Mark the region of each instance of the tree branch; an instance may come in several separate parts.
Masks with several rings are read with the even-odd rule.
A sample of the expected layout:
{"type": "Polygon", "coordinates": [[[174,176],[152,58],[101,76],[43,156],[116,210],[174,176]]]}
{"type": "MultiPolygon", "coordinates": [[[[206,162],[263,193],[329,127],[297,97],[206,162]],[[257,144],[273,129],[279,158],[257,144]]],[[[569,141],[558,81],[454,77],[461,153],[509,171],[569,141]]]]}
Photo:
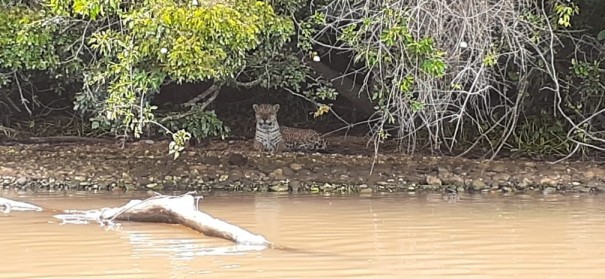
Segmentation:
{"type": "Polygon", "coordinates": [[[195,105],[200,101],[206,98],[211,95],[214,97],[210,97],[210,102],[206,101],[203,105],[207,106],[211,101],[215,99],[222,86],[215,83],[214,82],[211,86],[199,95],[195,97],[183,104],[183,106],[188,107],[194,106],[195,105]]]}

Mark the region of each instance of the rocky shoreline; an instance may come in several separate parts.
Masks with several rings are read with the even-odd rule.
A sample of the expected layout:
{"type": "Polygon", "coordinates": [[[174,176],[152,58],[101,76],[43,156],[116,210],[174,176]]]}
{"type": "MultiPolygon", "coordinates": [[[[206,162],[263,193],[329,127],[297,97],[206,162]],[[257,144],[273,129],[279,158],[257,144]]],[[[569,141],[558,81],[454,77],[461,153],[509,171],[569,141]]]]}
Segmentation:
{"type": "Polygon", "coordinates": [[[252,151],[250,141],[216,141],[201,147],[188,147],[176,161],[167,155],[167,142],[142,141],[127,145],[123,150],[112,144],[34,145],[0,146],[0,187],[5,189],[54,191],[75,189],[92,191],[109,190],[131,190],[176,191],[253,191],[342,193],[397,192],[438,192],[442,193],[481,192],[516,193],[539,192],[545,193],[564,192],[587,192],[596,193],[605,191],[605,164],[601,162],[566,162],[555,164],[537,161],[509,160],[497,160],[493,161],[447,157],[392,154],[379,154],[376,158],[369,152],[354,155],[334,154],[285,153],[274,155],[252,151]]]}

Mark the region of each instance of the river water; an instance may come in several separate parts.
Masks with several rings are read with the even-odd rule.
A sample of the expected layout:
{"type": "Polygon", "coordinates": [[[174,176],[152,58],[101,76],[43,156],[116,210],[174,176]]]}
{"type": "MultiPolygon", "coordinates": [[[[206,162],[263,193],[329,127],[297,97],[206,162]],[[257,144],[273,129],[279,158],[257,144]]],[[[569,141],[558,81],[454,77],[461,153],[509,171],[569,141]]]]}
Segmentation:
{"type": "Polygon", "coordinates": [[[334,196],[274,194],[239,194],[235,193],[206,195],[201,204],[202,211],[242,227],[290,249],[248,250],[221,239],[207,237],[179,225],[122,222],[119,228],[109,229],[94,223],[82,225],[63,224],[52,216],[66,209],[95,209],[120,206],[133,198],[144,198],[143,194],[92,193],[80,192],[45,194],[1,192],[2,197],[35,203],[48,210],[40,212],[20,212],[0,213],[0,278],[514,278],[605,278],[605,199],[603,195],[528,195],[504,196],[493,194],[461,196],[458,201],[448,201],[436,194],[389,194],[334,196]]]}

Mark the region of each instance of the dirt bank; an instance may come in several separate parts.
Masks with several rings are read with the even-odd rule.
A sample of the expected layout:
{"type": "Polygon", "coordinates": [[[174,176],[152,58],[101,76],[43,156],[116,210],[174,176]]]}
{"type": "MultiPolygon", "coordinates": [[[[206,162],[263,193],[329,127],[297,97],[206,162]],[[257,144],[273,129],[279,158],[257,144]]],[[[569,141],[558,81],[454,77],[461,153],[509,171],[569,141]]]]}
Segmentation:
{"type": "Polygon", "coordinates": [[[418,155],[382,154],[375,158],[370,150],[366,150],[363,140],[352,138],[348,146],[340,146],[341,154],[317,154],[287,153],[272,155],[253,151],[249,140],[218,141],[199,146],[187,148],[180,158],[173,160],[167,153],[167,143],[145,141],[129,144],[122,150],[113,144],[39,145],[0,146],[0,185],[5,188],[58,190],[67,189],[99,190],[148,189],[159,191],[180,190],[227,191],[298,191],[342,192],[399,191],[475,192],[480,191],[511,192],[598,192],[605,191],[605,166],[603,162],[567,162],[553,165],[545,162],[503,159],[492,161],[418,155]],[[344,155],[347,149],[365,150],[352,155],[344,155]]]}

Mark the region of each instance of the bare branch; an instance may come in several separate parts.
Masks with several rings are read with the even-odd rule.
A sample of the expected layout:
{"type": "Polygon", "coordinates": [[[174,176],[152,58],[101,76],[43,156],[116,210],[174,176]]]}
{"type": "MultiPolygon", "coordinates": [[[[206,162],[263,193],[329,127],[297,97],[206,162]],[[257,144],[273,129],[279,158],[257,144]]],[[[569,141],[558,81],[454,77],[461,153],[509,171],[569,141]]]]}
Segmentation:
{"type": "MultiPolygon", "coordinates": [[[[349,52],[353,55],[371,53],[378,55],[374,63],[365,63],[365,67],[349,70],[344,76],[356,71],[372,74],[372,79],[368,74],[359,87],[382,91],[385,101],[379,113],[371,120],[375,146],[379,145],[388,131],[396,131],[393,135],[413,153],[420,139],[428,139],[427,145],[438,150],[445,144],[451,151],[462,142],[471,144],[464,154],[483,141],[492,147],[492,158],[502,149],[515,134],[520,116],[525,113],[527,96],[548,91],[556,96],[558,111],[571,126],[568,137],[577,144],[589,145],[572,138],[572,132],[585,126],[591,117],[575,122],[563,108],[560,80],[555,65],[555,51],[562,44],[549,18],[544,1],[538,3],[531,0],[488,0],[484,1],[462,0],[453,2],[449,0],[419,1],[403,0],[380,1],[371,0],[335,0],[319,10],[325,15],[326,23],[314,38],[314,44],[330,51],[349,52]],[[399,18],[405,19],[403,23],[415,40],[432,38],[438,51],[443,51],[447,67],[445,75],[439,78],[425,73],[417,59],[403,40],[395,41],[394,45],[385,44],[383,37],[386,32],[402,24],[399,18]],[[403,93],[397,83],[409,75],[415,77],[412,92],[403,93]],[[354,27],[355,37],[353,46],[340,37],[354,27]],[[555,84],[552,88],[537,88],[542,84],[555,84]],[[534,82],[535,77],[541,77],[542,83],[534,82]],[[518,74],[517,78],[511,79],[510,73],[518,74]],[[414,106],[418,102],[422,107],[414,106]]],[[[586,136],[596,142],[596,132],[586,136]]]]}
{"type": "MultiPolygon", "coordinates": [[[[200,101],[206,98],[211,95],[215,97],[211,97],[211,101],[210,102],[215,99],[219,92],[221,88],[221,86],[215,83],[199,95],[193,98],[187,102],[182,105],[185,106],[193,106],[195,105],[200,101]]],[[[204,102],[205,106],[202,107],[205,107],[210,103],[204,102]]]]}

